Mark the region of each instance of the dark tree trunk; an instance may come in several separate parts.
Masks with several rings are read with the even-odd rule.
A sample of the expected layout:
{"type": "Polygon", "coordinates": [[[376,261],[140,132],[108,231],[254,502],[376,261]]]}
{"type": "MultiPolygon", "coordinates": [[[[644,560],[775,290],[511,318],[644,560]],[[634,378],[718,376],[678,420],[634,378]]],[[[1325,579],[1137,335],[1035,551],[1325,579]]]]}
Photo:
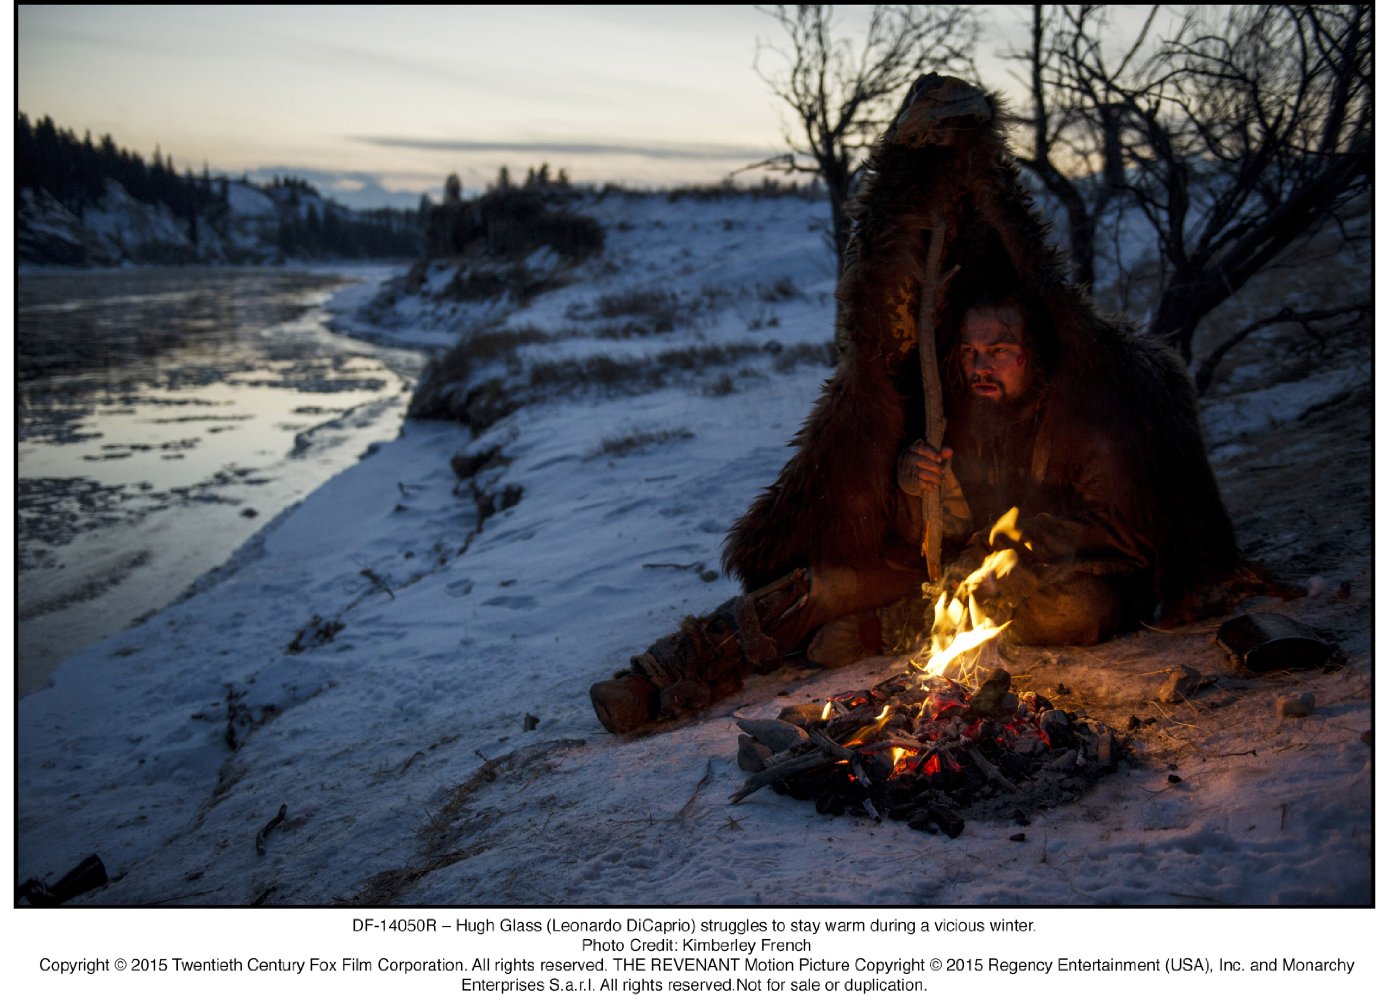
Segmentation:
{"type": "Polygon", "coordinates": [[[1174,274],[1163,290],[1152,321],[1148,329],[1151,335],[1175,349],[1186,364],[1191,364],[1194,334],[1201,320],[1230,293],[1223,294],[1209,273],[1202,268],[1194,267],[1189,270],[1174,274]]]}
{"type": "Polygon", "coordinates": [[[833,157],[820,157],[821,174],[826,184],[829,196],[832,228],[837,274],[842,274],[845,255],[851,231],[851,223],[846,212],[852,184],[852,175],[846,164],[833,157]]]}

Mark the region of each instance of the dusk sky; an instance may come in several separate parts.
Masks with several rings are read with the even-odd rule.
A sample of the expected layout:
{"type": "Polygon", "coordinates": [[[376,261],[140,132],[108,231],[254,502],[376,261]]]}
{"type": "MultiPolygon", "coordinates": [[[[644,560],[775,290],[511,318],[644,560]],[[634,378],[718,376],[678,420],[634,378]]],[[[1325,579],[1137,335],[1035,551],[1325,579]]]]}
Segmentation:
{"type": "MultiPolygon", "coordinates": [[[[17,107],[33,120],[48,114],[61,127],[114,141],[147,157],[158,147],[181,167],[230,174],[280,172],[305,177],[339,200],[383,204],[391,191],[411,205],[425,190],[436,194],[451,171],[473,191],[492,180],[503,163],[517,173],[546,162],[580,182],[616,181],[640,185],[720,182],[730,171],[782,151],[784,113],[752,66],[758,40],[779,45],[782,32],[771,18],[750,6],[498,7],[476,6],[19,6],[17,25],[17,107]]],[[[1008,65],[997,58],[1010,40],[1020,43],[1028,14],[1022,6],[989,8],[993,29],[977,55],[988,86],[1009,89],[1008,65]]],[[[866,8],[844,8],[838,14],[846,29],[866,8]]]]}

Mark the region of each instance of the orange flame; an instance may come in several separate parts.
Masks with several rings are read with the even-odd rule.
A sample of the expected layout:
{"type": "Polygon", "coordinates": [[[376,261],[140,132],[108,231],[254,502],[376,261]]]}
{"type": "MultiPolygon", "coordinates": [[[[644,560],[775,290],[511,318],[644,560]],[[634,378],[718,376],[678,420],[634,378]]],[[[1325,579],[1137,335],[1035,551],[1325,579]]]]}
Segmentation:
{"type": "Polygon", "coordinates": [[[848,737],[840,742],[845,746],[864,743],[872,736],[881,730],[884,726],[892,712],[892,704],[884,704],[882,710],[874,720],[856,730],[848,737]]]}
{"type": "Polygon", "coordinates": [[[918,751],[900,747],[894,747],[891,752],[892,766],[890,776],[894,778],[908,771],[918,755],[918,751]]]}
{"type": "MultiPolygon", "coordinates": [[[[1018,556],[1014,548],[989,553],[980,566],[959,585],[951,597],[942,592],[936,605],[929,649],[921,649],[909,662],[928,676],[941,676],[957,664],[959,673],[966,674],[976,662],[978,649],[1002,632],[1008,623],[996,624],[983,612],[975,597],[977,590],[991,587],[995,581],[1007,575],[1017,564],[1018,556]]],[[[1000,535],[1016,542],[1023,539],[1016,525],[1018,510],[1015,506],[998,519],[989,536],[990,545],[1000,535]]],[[[1023,541],[1025,548],[1031,545],[1023,541]]]]}
{"type": "Polygon", "coordinates": [[[1019,512],[1018,508],[1014,507],[1001,516],[990,531],[988,542],[990,546],[995,544],[997,536],[1001,535],[1014,542],[1020,542],[1028,551],[1033,549],[1031,542],[1024,540],[1021,531],[1015,526],[1019,512]]]}

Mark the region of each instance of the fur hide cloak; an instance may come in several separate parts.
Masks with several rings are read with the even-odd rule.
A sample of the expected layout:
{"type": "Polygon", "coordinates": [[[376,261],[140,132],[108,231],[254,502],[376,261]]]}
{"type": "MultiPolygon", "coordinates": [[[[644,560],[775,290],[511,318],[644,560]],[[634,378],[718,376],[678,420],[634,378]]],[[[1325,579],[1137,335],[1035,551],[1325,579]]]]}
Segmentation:
{"type": "MultiPolygon", "coordinates": [[[[962,314],[979,287],[994,286],[1018,297],[1048,374],[1047,440],[1058,450],[1084,437],[1087,428],[1104,427],[1119,446],[1131,490],[1142,499],[1153,538],[1155,595],[1166,621],[1189,620],[1231,607],[1230,580],[1248,578],[1206,454],[1191,380],[1174,354],[1098,313],[1085,292],[1067,281],[1064,263],[1033,210],[998,124],[997,99],[957,80],[932,74],[918,80],[897,119],[875,145],[864,182],[851,210],[854,228],[837,290],[839,362],[794,442],[796,452],[775,481],[734,525],[724,545],[723,565],[751,591],[799,567],[862,567],[884,559],[900,508],[896,469],[902,447],[922,435],[923,409],[916,330],[929,226],[938,213],[945,221],[943,274],[957,268],[934,304],[940,372],[950,372],[962,314]]],[[[1051,454],[1052,468],[1064,469],[1063,455],[1051,454]]]]}

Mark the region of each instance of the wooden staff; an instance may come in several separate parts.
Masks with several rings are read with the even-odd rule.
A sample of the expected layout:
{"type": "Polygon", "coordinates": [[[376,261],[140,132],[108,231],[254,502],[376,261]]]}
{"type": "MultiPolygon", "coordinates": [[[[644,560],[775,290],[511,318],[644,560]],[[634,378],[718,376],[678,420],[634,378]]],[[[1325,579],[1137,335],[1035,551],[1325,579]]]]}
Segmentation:
{"type": "MultiPolygon", "coordinates": [[[[944,280],[940,274],[945,239],[943,215],[937,212],[933,217],[929,232],[924,281],[922,285],[918,325],[918,348],[924,397],[924,441],[938,452],[942,447],[945,434],[946,420],[936,347],[935,320],[939,292],[944,280]]],[[[937,582],[941,577],[942,485],[922,490],[923,535],[921,551],[926,560],[929,579],[937,582]]]]}

